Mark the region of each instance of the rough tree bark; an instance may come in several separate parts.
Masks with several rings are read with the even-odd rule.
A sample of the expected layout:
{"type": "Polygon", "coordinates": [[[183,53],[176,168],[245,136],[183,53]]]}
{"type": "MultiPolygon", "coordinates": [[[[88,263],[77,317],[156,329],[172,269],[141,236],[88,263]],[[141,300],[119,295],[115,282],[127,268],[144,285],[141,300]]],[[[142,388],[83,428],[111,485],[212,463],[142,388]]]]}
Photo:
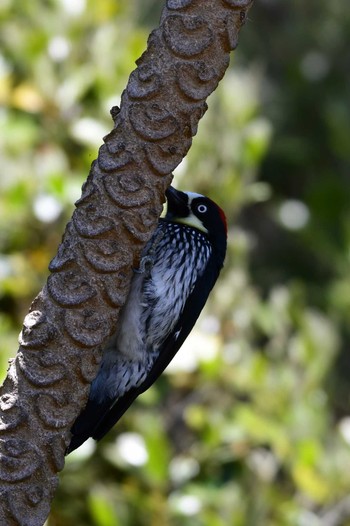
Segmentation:
{"type": "Polygon", "coordinates": [[[0,393],[0,459],[0,525],[42,525],[49,512],[51,500],[58,482],[57,473],[64,467],[64,450],[69,441],[69,428],[86,402],[90,383],[96,375],[103,345],[115,329],[119,311],[125,300],[133,267],[137,267],[140,252],[156,227],[165,191],[171,180],[171,171],[178,165],[189,149],[199,121],[207,109],[205,100],[216,87],[228,67],[230,51],[236,47],[239,29],[245,21],[252,0],[167,0],[158,28],[149,37],[147,50],[137,62],[137,69],[132,72],[122,99],[121,108],[112,109],[114,128],[105,138],[94,163],[56,255],[50,264],[51,273],[44,288],[33,302],[25,319],[16,358],[11,361],[8,374],[0,393]]]}

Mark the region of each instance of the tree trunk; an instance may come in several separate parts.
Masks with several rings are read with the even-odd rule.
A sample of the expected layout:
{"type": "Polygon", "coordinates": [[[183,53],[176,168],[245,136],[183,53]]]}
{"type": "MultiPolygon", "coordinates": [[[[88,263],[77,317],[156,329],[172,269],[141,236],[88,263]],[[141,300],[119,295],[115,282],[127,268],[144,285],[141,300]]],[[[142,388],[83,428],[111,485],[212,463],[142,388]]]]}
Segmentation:
{"type": "Polygon", "coordinates": [[[205,99],[217,86],[229,63],[229,53],[237,44],[238,32],[244,22],[252,0],[167,0],[158,28],[149,37],[147,50],[137,62],[137,69],[132,72],[122,97],[121,108],[112,108],[114,128],[105,138],[91,170],[57,253],[50,265],[51,273],[43,289],[33,302],[24,322],[18,353],[12,361],[0,394],[1,463],[0,468],[0,525],[42,525],[49,512],[51,500],[58,482],[57,473],[64,467],[64,452],[69,440],[70,427],[86,402],[91,381],[96,376],[103,346],[116,328],[119,310],[125,301],[133,267],[137,267],[140,252],[156,227],[164,199],[164,193],[172,178],[171,172],[178,165],[189,149],[199,121],[207,109],[205,99]]]}

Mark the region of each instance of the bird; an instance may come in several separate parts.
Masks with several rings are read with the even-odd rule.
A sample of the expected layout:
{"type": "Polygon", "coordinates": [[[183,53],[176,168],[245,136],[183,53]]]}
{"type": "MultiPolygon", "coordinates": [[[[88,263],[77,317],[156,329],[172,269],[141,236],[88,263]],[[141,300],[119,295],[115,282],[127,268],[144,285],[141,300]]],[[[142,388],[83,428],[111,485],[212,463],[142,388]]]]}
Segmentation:
{"type": "Polygon", "coordinates": [[[141,255],[139,268],[134,271],[126,303],[122,308],[116,330],[104,349],[98,373],[91,385],[87,404],[75,421],[71,429],[71,438],[66,454],[76,449],[90,437],[99,440],[111,429],[138,396],[152,385],[172,360],[191,331],[204,306],[224,264],[227,244],[227,222],[223,210],[211,199],[200,194],[178,190],[171,186],[166,190],[167,206],[165,216],[160,218],[156,229],[141,255]]]}

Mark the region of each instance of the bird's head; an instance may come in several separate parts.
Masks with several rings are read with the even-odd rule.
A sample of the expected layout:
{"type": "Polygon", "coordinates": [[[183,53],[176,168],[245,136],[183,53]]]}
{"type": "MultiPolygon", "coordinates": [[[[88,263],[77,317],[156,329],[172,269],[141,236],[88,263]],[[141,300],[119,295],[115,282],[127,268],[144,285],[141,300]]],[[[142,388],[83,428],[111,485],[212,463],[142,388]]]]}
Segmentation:
{"type": "Polygon", "coordinates": [[[167,211],[164,219],[172,222],[183,224],[196,229],[208,236],[214,248],[226,251],[227,223],[225,215],[222,209],[213,201],[209,198],[200,194],[180,191],[171,186],[166,190],[167,204],[167,211]]]}

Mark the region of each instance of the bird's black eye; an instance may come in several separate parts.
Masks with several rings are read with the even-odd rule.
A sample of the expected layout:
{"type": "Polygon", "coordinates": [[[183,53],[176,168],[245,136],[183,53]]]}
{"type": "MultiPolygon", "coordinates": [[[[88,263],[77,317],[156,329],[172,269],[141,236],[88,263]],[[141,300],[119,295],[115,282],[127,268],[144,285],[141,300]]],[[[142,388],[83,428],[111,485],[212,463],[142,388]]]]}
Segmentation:
{"type": "Polygon", "coordinates": [[[203,204],[202,204],[197,207],[197,211],[200,213],[206,213],[207,211],[207,206],[203,204]]]}

